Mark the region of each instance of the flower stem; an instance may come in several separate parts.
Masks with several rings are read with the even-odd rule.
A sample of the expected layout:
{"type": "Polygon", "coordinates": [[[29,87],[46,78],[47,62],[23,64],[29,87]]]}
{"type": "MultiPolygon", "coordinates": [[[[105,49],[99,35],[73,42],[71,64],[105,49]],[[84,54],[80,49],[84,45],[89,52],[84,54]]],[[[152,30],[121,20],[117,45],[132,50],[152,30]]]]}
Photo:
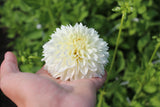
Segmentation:
{"type": "Polygon", "coordinates": [[[105,94],[104,90],[101,90],[100,93],[99,101],[97,105],[97,107],[102,107],[103,97],[105,94]]]}
{"type": "MultiPolygon", "coordinates": [[[[139,89],[138,90],[134,96],[132,101],[136,100],[138,96],[142,90],[146,83],[148,83],[148,81],[144,80],[140,85],[139,89]]],[[[156,53],[160,46],[160,43],[158,43],[155,48],[151,57],[148,64],[150,64],[152,61],[156,53]]],[[[148,68],[149,70],[149,66],[147,66],[145,70],[145,73],[148,68]]]]}
{"type": "Polygon", "coordinates": [[[122,15],[121,22],[118,35],[116,42],[116,47],[115,47],[113,56],[110,68],[108,74],[110,73],[114,64],[116,55],[118,48],[121,34],[123,26],[124,16],[125,18],[125,12],[123,12],[122,15]]]}
{"type": "Polygon", "coordinates": [[[149,65],[151,63],[156,53],[160,46],[160,43],[158,43],[155,48],[151,57],[149,61],[149,65]]]}

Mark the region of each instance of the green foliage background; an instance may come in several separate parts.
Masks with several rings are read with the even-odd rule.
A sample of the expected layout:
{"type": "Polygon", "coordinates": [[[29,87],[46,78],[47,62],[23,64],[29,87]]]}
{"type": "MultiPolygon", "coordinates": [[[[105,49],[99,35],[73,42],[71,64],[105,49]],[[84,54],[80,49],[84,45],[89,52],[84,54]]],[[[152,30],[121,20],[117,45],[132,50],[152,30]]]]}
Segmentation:
{"type": "Polygon", "coordinates": [[[110,63],[106,67],[106,71],[109,71],[116,43],[119,47],[116,53],[115,62],[111,70],[108,74],[107,80],[103,88],[99,90],[97,100],[97,107],[125,107],[129,106],[136,107],[159,107],[160,105],[160,35],[160,7],[159,9],[160,1],[158,0],[1,0],[2,4],[0,7],[0,27],[6,29],[7,33],[6,37],[12,40],[8,45],[8,46],[13,48],[15,54],[17,55],[18,59],[19,66],[22,72],[36,72],[44,63],[40,61],[42,57],[42,46],[45,42],[49,40],[51,33],[58,27],[69,24],[73,25],[77,22],[81,22],[89,27],[95,28],[99,33],[103,39],[109,43],[110,63]],[[117,43],[117,37],[120,27],[121,21],[121,17],[124,12],[125,14],[121,36],[118,44],[117,43]]]}

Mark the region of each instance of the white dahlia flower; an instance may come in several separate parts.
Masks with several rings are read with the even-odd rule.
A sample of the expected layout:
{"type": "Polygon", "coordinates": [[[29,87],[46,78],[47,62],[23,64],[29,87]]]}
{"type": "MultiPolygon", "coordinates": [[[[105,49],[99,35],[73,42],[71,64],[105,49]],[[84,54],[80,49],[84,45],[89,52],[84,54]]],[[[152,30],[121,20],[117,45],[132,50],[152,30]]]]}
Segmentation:
{"type": "Polygon", "coordinates": [[[57,28],[55,32],[51,35],[51,39],[43,46],[43,53],[44,59],[43,57],[42,61],[45,61],[45,68],[52,76],[56,78],[60,78],[62,80],[74,80],[86,78],[96,77],[100,77],[105,74],[104,67],[105,65],[108,61],[108,56],[109,56],[107,43],[100,38],[99,37],[98,33],[92,28],[87,28],[89,27],[84,26],[80,23],[81,24],[76,24],[73,26],[69,25],[67,26],[63,26],[62,24],[61,28],[57,28]]]}

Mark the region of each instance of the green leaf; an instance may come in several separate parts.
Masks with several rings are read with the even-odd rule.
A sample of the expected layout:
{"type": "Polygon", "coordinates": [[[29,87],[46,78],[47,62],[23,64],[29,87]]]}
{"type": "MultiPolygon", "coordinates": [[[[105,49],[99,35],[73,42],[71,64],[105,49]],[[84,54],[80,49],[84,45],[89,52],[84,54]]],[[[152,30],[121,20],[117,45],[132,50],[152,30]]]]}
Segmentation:
{"type": "Polygon", "coordinates": [[[97,5],[99,6],[103,4],[104,0],[96,0],[97,5]]]}
{"type": "Polygon", "coordinates": [[[159,94],[155,94],[150,100],[152,104],[153,107],[159,107],[160,103],[160,94],[158,93],[159,94]]]}
{"type": "Polygon", "coordinates": [[[145,12],[147,11],[145,10],[147,10],[145,5],[144,5],[140,7],[139,6],[138,11],[141,15],[142,14],[145,12]]]}
{"type": "Polygon", "coordinates": [[[151,36],[147,35],[142,37],[138,40],[138,42],[137,46],[139,51],[142,52],[144,47],[146,46],[150,39],[150,37],[151,36]]]}
{"type": "Polygon", "coordinates": [[[88,11],[84,11],[84,13],[83,11],[80,17],[79,16],[79,21],[83,21],[85,17],[86,18],[88,15],[88,11]]]}
{"type": "Polygon", "coordinates": [[[141,103],[137,101],[134,101],[131,103],[131,107],[143,107],[141,103]]]}
{"type": "Polygon", "coordinates": [[[26,37],[29,39],[35,40],[33,39],[38,39],[42,38],[42,34],[43,34],[41,30],[36,30],[38,31],[35,31],[28,33],[26,37]]]}
{"type": "Polygon", "coordinates": [[[156,92],[157,88],[154,84],[150,83],[148,83],[144,86],[143,90],[144,88],[144,91],[151,94],[156,92]]]}
{"type": "MultiPolygon", "coordinates": [[[[27,4],[27,5],[32,7],[33,8],[40,8],[43,3],[43,0],[23,0],[23,2],[27,4]]],[[[50,0],[48,0],[48,1],[49,1],[50,0]]]]}
{"type": "Polygon", "coordinates": [[[114,8],[113,7],[112,11],[117,12],[121,11],[121,7],[118,6],[114,8]]]}
{"type": "Polygon", "coordinates": [[[122,51],[118,51],[117,56],[117,62],[116,60],[117,70],[115,71],[119,72],[122,71],[125,67],[125,61],[122,51]]]}
{"type": "Polygon", "coordinates": [[[8,38],[13,39],[15,37],[14,33],[11,33],[7,35],[8,38]]]}

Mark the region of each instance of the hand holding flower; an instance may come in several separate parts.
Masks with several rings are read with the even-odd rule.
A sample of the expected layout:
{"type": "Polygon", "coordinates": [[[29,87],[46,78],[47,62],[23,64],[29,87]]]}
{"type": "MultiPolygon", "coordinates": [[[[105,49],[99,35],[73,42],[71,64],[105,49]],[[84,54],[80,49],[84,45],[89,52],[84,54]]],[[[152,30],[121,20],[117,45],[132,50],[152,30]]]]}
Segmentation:
{"type": "Polygon", "coordinates": [[[35,74],[29,73],[23,73],[19,71],[15,55],[11,52],[7,52],[5,55],[5,59],[1,65],[0,72],[0,85],[1,89],[5,95],[9,97],[12,101],[16,103],[18,107],[93,107],[95,106],[96,98],[96,90],[101,87],[104,82],[106,78],[106,74],[101,78],[97,78],[83,79],[72,81],[62,81],[58,79],[53,78],[49,73],[42,68],[42,69],[35,74]]]}

